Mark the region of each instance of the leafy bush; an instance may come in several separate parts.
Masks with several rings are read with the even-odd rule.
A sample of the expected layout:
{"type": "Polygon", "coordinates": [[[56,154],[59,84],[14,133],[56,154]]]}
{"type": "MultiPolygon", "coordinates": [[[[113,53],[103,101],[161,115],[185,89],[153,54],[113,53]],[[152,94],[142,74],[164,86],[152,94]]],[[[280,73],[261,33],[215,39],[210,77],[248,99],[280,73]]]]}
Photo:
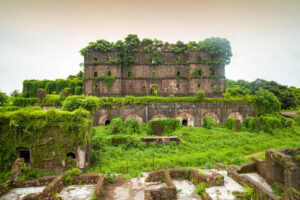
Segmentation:
{"type": "Polygon", "coordinates": [[[77,168],[75,168],[65,171],[65,174],[73,176],[73,175],[78,176],[82,174],[82,171],[81,170],[77,168]]]}
{"type": "Polygon", "coordinates": [[[196,97],[199,101],[203,101],[205,98],[205,92],[201,90],[198,90],[196,93],[196,97]]]}
{"type": "Polygon", "coordinates": [[[275,114],[279,112],[280,110],[281,104],[280,102],[274,94],[266,90],[261,89],[256,92],[256,99],[257,103],[259,106],[260,110],[260,114],[275,114]]]}
{"type": "Polygon", "coordinates": [[[81,86],[77,86],[75,89],[75,95],[81,95],[83,90],[81,86]]]}
{"type": "Polygon", "coordinates": [[[106,171],[105,176],[105,178],[109,180],[110,183],[114,183],[116,180],[116,175],[110,172],[111,171],[106,171]]]}
{"type": "Polygon", "coordinates": [[[124,127],[125,133],[130,134],[139,133],[139,124],[137,120],[132,118],[132,119],[127,120],[124,124],[124,127]]]}
{"type": "Polygon", "coordinates": [[[63,110],[72,111],[73,111],[81,107],[91,112],[92,114],[98,107],[99,109],[99,101],[97,97],[82,95],[80,96],[71,96],[67,97],[65,101],[63,103],[63,110]]]}
{"type": "Polygon", "coordinates": [[[199,195],[203,193],[204,191],[205,193],[206,185],[205,183],[199,183],[196,187],[197,194],[199,194],[199,195]]]}
{"type": "Polygon", "coordinates": [[[241,129],[240,120],[235,118],[227,118],[226,123],[226,127],[231,130],[239,130],[241,129]]]}
{"type": "Polygon", "coordinates": [[[25,170],[18,178],[19,181],[29,180],[33,180],[37,178],[38,178],[37,173],[35,169],[36,168],[25,168],[25,170]]]}
{"type": "Polygon", "coordinates": [[[216,125],[216,124],[213,118],[209,116],[205,116],[203,119],[203,127],[209,129],[210,129],[214,126],[216,125]]]}
{"type": "Polygon", "coordinates": [[[53,95],[47,94],[45,98],[43,98],[43,99],[40,103],[39,101],[39,105],[44,106],[61,106],[62,104],[61,98],[60,95],[53,95]]]}
{"type": "Polygon", "coordinates": [[[178,119],[174,119],[170,118],[171,119],[163,119],[151,120],[148,122],[149,126],[152,128],[152,132],[153,134],[156,130],[153,129],[159,129],[163,130],[163,134],[166,135],[167,135],[179,129],[180,129],[181,125],[180,121],[178,119]]]}
{"type": "Polygon", "coordinates": [[[283,128],[281,121],[279,118],[270,116],[260,116],[260,126],[261,130],[263,130],[265,132],[270,133],[274,133],[272,132],[276,129],[283,128]]]}
{"type": "Polygon", "coordinates": [[[297,125],[300,126],[300,117],[295,117],[293,118],[297,125]]]}
{"type": "Polygon", "coordinates": [[[38,101],[37,98],[28,98],[20,97],[16,97],[15,99],[14,97],[13,104],[14,106],[23,107],[36,105],[38,101]]]}
{"type": "Polygon", "coordinates": [[[20,107],[14,106],[3,106],[5,107],[0,107],[0,112],[4,112],[13,111],[21,109],[20,107]]]}
{"type": "Polygon", "coordinates": [[[259,130],[259,118],[257,117],[247,117],[243,119],[245,120],[244,121],[243,124],[246,129],[252,132],[258,132],[259,130]]]}
{"type": "Polygon", "coordinates": [[[3,91],[2,93],[0,89],[0,105],[5,105],[3,104],[7,103],[8,97],[3,91]]]}
{"type": "Polygon", "coordinates": [[[123,132],[124,126],[124,122],[122,118],[123,117],[119,117],[112,119],[110,125],[108,127],[108,132],[111,134],[118,134],[123,132]]]}

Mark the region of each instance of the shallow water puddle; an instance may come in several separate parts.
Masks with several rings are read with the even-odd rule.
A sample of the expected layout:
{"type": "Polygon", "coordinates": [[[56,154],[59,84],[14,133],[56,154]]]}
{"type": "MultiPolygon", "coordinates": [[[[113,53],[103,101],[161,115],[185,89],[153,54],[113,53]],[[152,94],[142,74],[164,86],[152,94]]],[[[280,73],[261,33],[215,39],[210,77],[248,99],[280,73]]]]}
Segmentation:
{"type": "Polygon", "coordinates": [[[118,185],[114,186],[108,186],[105,191],[106,192],[104,200],[113,200],[111,199],[118,200],[139,200],[144,199],[144,196],[145,190],[152,189],[158,189],[162,187],[166,187],[164,183],[156,182],[146,182],[145,180],[148,175],[148,173],[143,173],[143,175],[144,176],[130,179],[122,179],[118,185]]]}
{"type": "Polygon", "coordinates": [[[201,200],[201,199],[197,193],[194,184],[187,180],[174,180],[173,178],[173,182],[176,187],[178,192],[177,195],[177,199],[180,200],[201,200]]]}
{"type": "MultiPolygon", "coordinates": [[[[235,197],[232,193],[233,191],[237,191],[244,192],[244,188],[239,184],[236,182],[231,178],[227,176],[227,171],[223,170],[219,171],[215,170],[210,170],[210,172],[212,172],[214,171],[224,176],[224,186],[216,186],[207,188],[206,191],[210,197],[214,200],[234,200],[235,198],[235,197]]],[[[206,170],[205,173],[207,172],[206,170]]]]}
{"type": "Polygon", "coordinates": [[[62,191],[58,195],[64,199],[69,200],[84,200],[89,199],[93,196],[94,190],[95,185],[93,184],[89,184],[91,185],[73,185],[64,187],[62,191]]]}
{"type": "Polygon", "coordinates": [[[0,200],[20,200],[26,195],[32,193],[37,193],[42,192],[45,187],[46,186],[42,186],[40,187],[34,187],[22,188],[18,188],[12,189],[6,194],[0,197],[0,200]]]}

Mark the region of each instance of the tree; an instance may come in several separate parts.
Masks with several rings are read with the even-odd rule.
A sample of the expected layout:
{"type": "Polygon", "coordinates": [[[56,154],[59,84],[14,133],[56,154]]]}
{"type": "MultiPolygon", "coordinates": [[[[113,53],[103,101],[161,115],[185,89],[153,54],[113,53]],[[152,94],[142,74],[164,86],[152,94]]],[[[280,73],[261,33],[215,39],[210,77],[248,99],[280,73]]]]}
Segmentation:
{"type": "Polygon", "coordinates": [[[5,105],[3,104],[7,103],[8,97],[5,93],[0,91],[0,105],[5,105]]]}
{"type": "Polygon", "coordinates": [[[281,105],[280,101],[277,98],[274,94],[266,90],[260,89],[256,92],[256,101],[259,106],[260,110],[260,114],[274,114],[280,111],[281,105]]]}
{"type": "Polygon", "coordinates": [[[14,90],[14,91],[10,93],[11,98],[12,97],[16,97],[20,96],[20,92],[18,90],[14,90]]]}

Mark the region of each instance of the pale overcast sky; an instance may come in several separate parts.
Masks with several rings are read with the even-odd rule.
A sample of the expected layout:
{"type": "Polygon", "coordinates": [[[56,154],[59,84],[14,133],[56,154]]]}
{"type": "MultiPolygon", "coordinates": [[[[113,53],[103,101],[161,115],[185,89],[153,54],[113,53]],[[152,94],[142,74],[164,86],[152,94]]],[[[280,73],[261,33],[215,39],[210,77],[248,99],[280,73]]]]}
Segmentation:
{"type": "Polygon", "coordinates": [[[226,37],[231,43],[233,55],[231,64],[226,67],[226,76],[230,79],[244,79],[250,81],[260,78],[268,80],[273,80],[286,85],[300,87],[300,0],[209,0],[205,1],[199,0],[64,0],[0,0],[0,90],[8,93],[15,89],[22,90],[22,83],[24,79],[48,79],[65,78],[71,74],[75,74],[81,69],[79,65],[84,60],[78,51],[90,42],[99,39],[105,39],[111,41],[116,41],[123,38],[130,33],[138,34],[139,38],[156,38],[164,41],[173,42],[180,40],[185,42],[202,40],[209,37],[226,37]]]}

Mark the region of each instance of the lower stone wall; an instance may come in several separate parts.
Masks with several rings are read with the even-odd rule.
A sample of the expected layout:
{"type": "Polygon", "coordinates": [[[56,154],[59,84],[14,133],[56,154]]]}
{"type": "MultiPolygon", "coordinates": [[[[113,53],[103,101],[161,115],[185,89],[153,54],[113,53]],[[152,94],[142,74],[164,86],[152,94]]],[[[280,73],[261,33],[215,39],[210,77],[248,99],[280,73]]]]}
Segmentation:
{"type": "Polygon", "coordinates": [[[275,195],[272,193],[268,191],[256,182],[246,176],[244,176],[240,175],[237,171],[230,168],[229,167],[227,174],[228,172],[228,176],[235,180],[237,182],[241,185],[246,186],[244,185],[248,185],[253,188],[255,192],[257,195],[257,199],[260,200],[267,200],[265,199],[272,200],[279,200],[279,198],[275,195]]]}
{"type": "Polygon", "coordinates": [[[135,105],[113,106],[109,109],[101,108],[95,112],[94,117],[94,125],[104,125],[114,118],[121,116],[125,121],[131,118],[135,119],[141,123],[145,123],[150,120],[168,118],[175,118],[179,119],[182,123],[185,119],[188,126],[202,126],[203,122],[203,118],[206,116],[210,116],[214,119],[216,123],[224,123],[228,117],[238,118],[242,122],[245,117],[252,116],[256,115],[255,107],[253,103],[238,102],[232,103],[227,103],[202,102],[198,103],[156,103],[139,105],[135,105]]]}

